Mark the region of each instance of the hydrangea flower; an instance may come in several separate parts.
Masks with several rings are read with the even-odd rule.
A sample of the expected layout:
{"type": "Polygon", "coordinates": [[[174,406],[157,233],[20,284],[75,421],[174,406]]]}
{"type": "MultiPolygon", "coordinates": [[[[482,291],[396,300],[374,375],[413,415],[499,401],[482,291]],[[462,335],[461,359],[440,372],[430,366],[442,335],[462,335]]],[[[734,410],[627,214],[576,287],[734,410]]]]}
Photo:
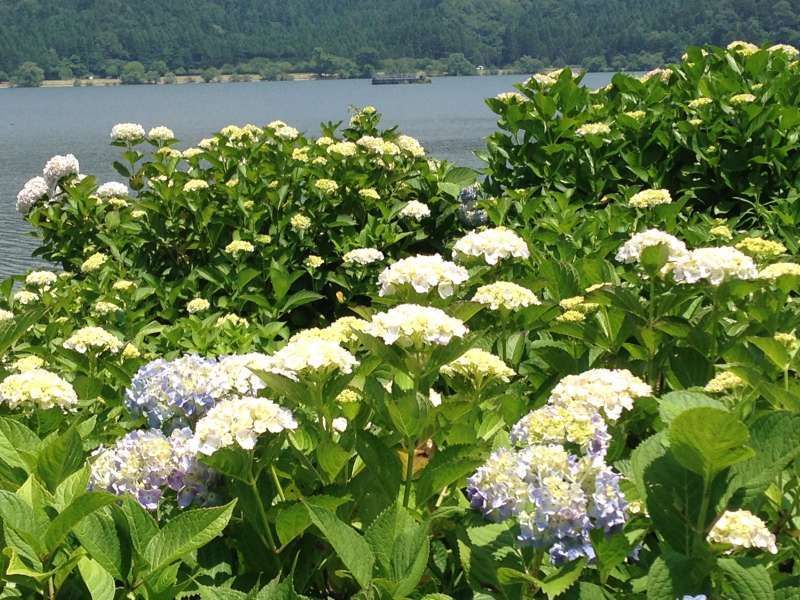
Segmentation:
{"type": "Polygon", "coordinates": [[[311,225],[311,220],[306,216],[300,213],[299,213],[292,216],[290,220],[290,224],[293,230],[300,232],[307,230],[311,225]]]}
{"type": "Polygon", "coordinates": [[[112,198],[122,198],[128,196],[128,188],[125,184],[117,182],[107,182],[98,187],[96,194],[99,198],[106,200],[112,198]]]}
{"type": "Polygon", "coordinates": [[[163,143],[173,141],[175,138],[174,132],[170,129],[164,126],[158,126],[153,128],[148,132],[147,137],[151,142],[163,143]]]}
{"type": "Polygon", "coordinates": [[[425,294],[435,289],[441,298],[446,298],[452,295],[455,288],[469,279],[467,270],[448,261],[443,260],[441,256],[437,254],[430,256],[419,255],[399,260],[388,267],[379,275],[380,296],[390,295],[407,286],[411,287],[416,293],[425,294]]]}
{"type": "Polygon", "coordinates": [[[86,273],[93,272],[99,269],[107,262],[108,258],[105,254],[100,252],[96,252],[90,256],[82,263],[81,268],[81,272],[86,273]]]}
{"type": "Polygon", "coordinates": [[[123,142],[129,144],[135,144],[141,142],[145,137],[145,131],[142,125],[134,123],[119,123],[112,128],[110,136],[113,142],[123,142]]]}
{"type": "Polygon", "coordinates": [[[45,290],[49,289],[51,286],[57,282],[58,276],[54,273],[50,271],[32,271],[26,276],[25,281],[26,285],[27,285],[45,290]]]}
{"type": "Polygon", "coordinates": [[[312,328],[300,331],[291,337],[290,341],[294,341],[302,339],[318,339],[331,341],[341,344],[353,343],[358,341],[358,337],[357,332],[364,332],[369,325],[368,321],[356,317],[346,316],[337,320],[325,328],[312,328]]]}
{"type": "Polygon", "coordinates": [[[379,193],[373,188],[366,188],[359,190],[359,195],[362,199],[367,200],[371,200],[378,201],[381,199],[379,193]]]}
{"type": "Polygon", "coordinates": [[[488,307],[492,310],[497,310],[502,307],[511,311],[542,303],[531,290],[511,282],[499,281],[494,283],[482,286],[477,289],[471,301],[490,306],[488,307]]]}
{"type": "Polygon", "coordinates": [[[618,251],[615,257],[617,261],[624,263],[634,263],[640,260],[642,252],[647,248],[659,245],[663,245],[667,247],[668,251],[668,261],[674,261],[686,255],[688,251],[684,242],[671,235],[656,229],[650,229],[645,231],[634,234],[618,251]]]}
{"type": "Polygon", "coordinates": [[[50,190],[54,190],[58,183],[63,179],[69,176],[78,175],[80,170],[77,158],[71,153],[66,155],[57,155],[48,160],[43,169],[43,176],[50,190]]]}
{"type": "Polygon", "coordinates": [[[693,284],[704,280],[713,286],[717,286],[730,279],[738,279],[747,280],[756,278],[759,274],[751,258],[735,248],[725,246],[721,247],[710,247],[696,249],[668,264],[676,282],[693,284]]]}
{"type": "Polygon", "coordinates": [[[561,445],[534,445],[519,451],[501,449],[494,452],[489,459],[468,481],[467,494],[473,508],[482,510],[489,519],[501,521],[513,517],[518,522],[520,530],[519,539],[524,544],[547,550],[553,563],[559,565],[582,557],[595,558],[590,536],[591,530],[600,529],[607,533],[618,530],[625,522],[626,501],[619,488],[619,475],[605,465],[569,453],[561,445]]]}
{"type": "Polygon", "coordinates": [[[477,232],[470,232],[455,243],[453,250],[453,257],[457,259],[465,257],[482,257],[485,262],[490,265],[495,265],[502,259],[515,258],[526,259],[531,256],[526,242],[511,230],[503,227],[498,227],[477,232]]]}
{"type": "Polygon", "coordinates": [[[722,371],[712,379],[704,386],[704,390],[711,393],[721,393],[746,386],[746,382],[737,375],[730,371],[722,371]]]}
{"type": "Polygon", "coordinates": [[[125,405],[132,414],[145,416],[151,427],[170,429],[175,427],[188,425],[204,415],[216,403],[230,394],[232,385],[226,370],[221,368],[215,359],[204,358],[190,354],[170,361],[158,359],[141,367],[134,376],[125,394],[125,405]]]}
{"type": "Polygon", "coordinates": [[[395,142],[401,150],[417,158],[425,156],[425,150],[418,140],[408,135],[401,135],[396,138],[395,142]]]}
{"type": "Polygon", "coordinates": [[[14,314],[10,311],[4,309],[0,309],[0,323],[6,322],[13,319],[14,318],[14,314]]]}
{"type": "Polygon", "coordinates": [[[607,135],[611,133],[611,128],[605,123],[586,123],[578,128],[576,131],[576,135],[583,137],[590,135],[597,136],[607,135]]]}
{"type": "Polygon", "coordinates": [[[116,354],[122,350],[124,343],[111,333],[100,327],[92,326],[79,329],[63,342],[64,348],[70,349],[82,354],[86,354],[90,352],[99,354],[105,352],[116,354]]]}
{"type": "Polygon", "coordinates": [[[188,193],[196,192],[208,189],[209,185],[206,180],[198,179],[191,179],[185,183],[183,187],[183,192],[188,193]]]}
{"type": "Polygon", "coordinates": [[[318,179],[314,184],[315,189],[327,195],[331,195],[337,192],[339,188],[338,184],[336,181],[329,179],[318,179]]]}
{"type": "Polygon", "coordinates": [[[291,412],[265,398],[244,397],[224,400],[209,410],[208,414],[199,420],[196,427],[195,437],[199,453],[212,455],[219,449],[236,445],[246,450],[254,448],[259,436],[267,432],[275,434],[287,430],[293,430],[298,427],[291,412]]]}
{"type": "Polygon", "coordinates": [[[357,152],[357,146],[354,142],[344,141],[342,142],[334,143],[327,146],[327,152],[331,155],[337,155],[341,157],[353,157],[357,152]]]}
{"type": "Polygon", "coordinates": [[[11,366],[16,372],[25,372],[44,367],[44,360],[37,356],[29,355],[28,356],[22,357],[13,362],[11,366]]]}
{"type": "Polygon", "coordinates": [[[384,260],[384,253],[374,248],[359,248],[347,252],[343,257],[343,262],[348,265],[358,264],[359,265],[365,265],[384,260]]]}
{"type": "Polygon", "coordinates": [[[610,437],[607,433],[607,427],[605,421],[595,409],[586,405],[572,404],[548,404],[530,412],[516,423],[511,429],[510,440],[520,447],[542,444],[573,444],[588,452],[598,455],[602,455],[610,437]]]}
{"type": "Polygon", "coordinates": [[[28,214],[36,203],[48,196],[50,189],[48,182],[42,177],[34,177],[27,182],[17,195],[16,209],[23,216],[28,214]]]}
{"type": "Polygon", "coordinates": [[[387,311],[374,315],[366,330],[368,334],[382,339],[387,344],[397,344],[404,347],[419,346],[428,344],[447,345],[453,337],[464,337],[468,332],[468,328],[461,320],[451,317],[440,309],[412,304],[401,304],[387,311]]]}
{"type": "Polygon", "coordinates": [[[725,511],[713,526],[707,537],[710,543],[727,544],[733,546],[732,550],[755,548],[768,551],[773,554],[777,554],[776,538],[761,519],[747,510],[725,511]]]}
{"type": "Polygon", "coordinates": [[[430,208],[425,204],[416,200],[410,200],[398,213],[400,217],[408,218],[419,221],[430,216],[431,214],[430,208]]]}
{"type": "Polygon", "coordinates": [[[236,255],[243,253],[251,253],[255,251],[255,246],[250,242],[243,240],[234,240],[227,245],[224,250],[225,254],[236,255]]]}
{"type": "Polygon", "coordinates": [[[475,388],[480,388],[485,381],[494,379],[507,382],[516,374],[514,370],[507,366],[503,360],[487,351],[476,348],[468,350],[458,358],[441,367],[440,372],[451,377],[460,376],[470,381],[475,388]]]}
{"type": "Polygon", "coordinates": [[[736,243],[735,248],[751,256],[758,258],[773,258],[781,255],[787,252],[786,248],[782,243],[758,237],[748,237],[736,243]]]}
{"type": "Polygon", "coordinates": [[[759,271],[757,275],[758,279],[774,281],[783,276],[791,275],[792,276],[800,276],[800,265],[794,263],[780,262],[768,265],[759,271]]]}
{"type": "Polygon", "coordinates": [[[646,189],[635,194],[630,198],[629,203],[630,206],[636,208],[649,208],[660,205],[672,203],[672,197],[668,190],[664,189],[646,189]]]}
{"type": "Polygon", "coordinates": [[[229,313],[219,317],[216,322],[216,327],[223,327],[226,325],[230,325],[233,327],[240,327],[244,328],[249,327],[249,321],[245,318],[239,316],[233,313],[229,313]]]}
{"type": "Polygon", "coordinates": [[[190,314],[194,314],[208,310],[210,307],[209,301],[203,298],[195,298],[188,302],[186,306],[187,312],[190,314]]]}
{"type": "Polygon", "coordinates": [[[204,495],[213,476],[212,472],[196,460],[196,446],[190,429],[177,429],[168,437],[158,430],[139,430],[128,433],[112,446],[99,448],[92,457],[89,489],[101,489],[119,495],[131,494],[145,509],[156,510],[165,487],[178,491],[179,506],[189,506],[198,494],[204,495]]]}
{"type": "Polygon", "coordinates": [[[595,411],[601,412],[607,419],[614,421],[620,418],[623,411],[632,409],[635,398],[649,396],[652,392],[651,387],[626,369],[611,370],[607,369],[593,369],[577,375],[569,375],[561,379],[553,389],[548,400],[549,404],[580,410],[584,407],[590,407],[595,411]]]}
{"type": "Polygon", "coordinates": [[[0,384],[0,400],[12,409],[21,408],[34,408],[44,410],[56,407],[65,411],[73,409],[79,401],[73,386],[54,373],[37,367],[27,368],[21,372],[7,377],[0,384]]]}
{"type": "Polygon", "coordinates": [[[353,368],[359,364],[355,357],[348,351],[340,346],[338,342],[320,338],[302,337],[292,341],[270,357],[271,363],[268,370],[295,379],[308,375],[325,374],[337,371],[346,374],[352,373],[353,368]]]}

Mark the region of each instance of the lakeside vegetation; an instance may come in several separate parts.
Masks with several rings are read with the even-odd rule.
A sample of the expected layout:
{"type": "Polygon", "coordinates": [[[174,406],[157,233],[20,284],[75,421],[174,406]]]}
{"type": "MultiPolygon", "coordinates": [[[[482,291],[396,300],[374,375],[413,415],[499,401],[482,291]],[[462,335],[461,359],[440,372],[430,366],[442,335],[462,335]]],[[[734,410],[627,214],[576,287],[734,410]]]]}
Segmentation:
{"type": "Polygon", "coordinates": [[[298,72],[341,77],[366,77],[377,71],[471,74],[477,66],[526,73],[567,64],[593,71],[639,71],[677,60],[686,46],[698,43],[725,44],[741,37],[761,44],[779,42],[800,45],[800,16],[789,1],[725,0],[646,2],[639,0],[504,0],[495,3],[475,0],[335,0],[256,1],[174,0],[166,12],[160,2],[145,0],[129,6],[115,2],[80,2],[76,0],[17,0],[0,4],[0,80],[17,78],[22,86],[37,81],[19,72],[23,63],[36,63],[46,79],[122,78],[138,83],[214,69],[230,75],[275,79],[298,72]]]}
{"type": "Polygon", "coordinates": [[[618,73],[604,89],[589,91],[569,68],[539,74],[486,102],[498,120],[483,152],[484,173],[430,158],[418,141],[383,123],[375,107],[356,109],[348,123],[323,123],[317,136],[282,123],[231,125],[188,149],[168,127],[121,123],[111,130],[118,181],[101,181],[82,171],[75,155],[54,156],[19,193],[16,206],[40,240],[36,254],[55,266],[0,281],[0,596],[14,598],[261,600],[305,599],[534,600],[796,600],[800,595],[800,353],[800,53],[795,47],[735,44],[689,48],[680,61],[638,77],[618,73]]]}

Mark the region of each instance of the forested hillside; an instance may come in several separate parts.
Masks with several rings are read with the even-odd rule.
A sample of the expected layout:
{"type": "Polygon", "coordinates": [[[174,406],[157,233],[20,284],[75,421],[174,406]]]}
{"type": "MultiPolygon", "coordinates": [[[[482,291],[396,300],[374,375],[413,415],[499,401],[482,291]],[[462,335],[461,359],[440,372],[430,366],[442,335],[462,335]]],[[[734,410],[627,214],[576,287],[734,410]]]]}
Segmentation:
{"type": "Polygon", "coordinates": [[[68,67],[77,75],[118,69],[122,63],[136,60],[148,65],[162,60],[170,71],[237,64],[259,57],[296,63],[310,60],[315,48],[362,66],[397,57],[441,59],[460,52],[473,64],[505,66],[527,56],[547,64],[580,64],[594,68],[638,67],[676,58],[688,44],[709,43],[723,44],[740,38],[756,42],[800,43],[800,12],[791,7],[796,0],[452,0],[168,0],[3,0],[0,4],[0,71],[11,72],[26,60],[38,63],[49,77],[68,67]]]}

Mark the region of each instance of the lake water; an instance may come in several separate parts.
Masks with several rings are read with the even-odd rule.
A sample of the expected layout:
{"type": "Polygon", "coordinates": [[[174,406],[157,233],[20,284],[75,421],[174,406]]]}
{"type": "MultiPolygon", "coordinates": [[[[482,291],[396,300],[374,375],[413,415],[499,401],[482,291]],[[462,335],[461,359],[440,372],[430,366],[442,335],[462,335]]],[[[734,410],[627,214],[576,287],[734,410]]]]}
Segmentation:
{"type": "MultiPolygon", "coordinates": [[[[495,117],[482,101],[508,89],[525,76],[497,76],[436,78],[431,85],[372,86],[370,80],[258,82],[234,84],[68,88],[0,89],[0,277],[21,272],[37,263],[30,256],[37,242],[28,235],[28,225],[15,211],[16,193],[30,177],[40,174],[44,164],[52,155],[72,153],[79,159],[82,173],[97,175],[99,182],[119,178],[110,165],[120,150],[108,145],[110,129],[118,122],[139,122],[147,128],[162,124],[174,129],[183,149],[229,124],[263,124],[278,118],[313,136],[319,135],[319,122],[348,120],[348,106],[374,105],[384,114],[384,126],[399,125],[402,131],[419,139],[431,156],[474,167],[481,165],[472,153],[483,146],[483,139],[495,129],[495,117]]],[[[591,73],[583,81],[590,87],[599,87],[610,82],[611,73],[591,73]]]]}

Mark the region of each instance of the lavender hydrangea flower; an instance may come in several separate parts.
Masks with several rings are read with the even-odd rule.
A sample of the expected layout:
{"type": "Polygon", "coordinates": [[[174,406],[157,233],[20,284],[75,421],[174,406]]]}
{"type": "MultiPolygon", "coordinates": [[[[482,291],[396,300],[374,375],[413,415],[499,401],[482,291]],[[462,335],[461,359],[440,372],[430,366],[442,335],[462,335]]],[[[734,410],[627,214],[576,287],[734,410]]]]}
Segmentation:
{"type": "Polygon", "coordinates": [[[159,359],[142,366],[133,378],[125,399],[126,406],[135,415],[142,415],[146,417],[150,426],[169,430],[194,423],[230,391],[230,380],[226,372],[216,360],[203,358],[196,355],[188,355],[169,361],[159,359]]]}
{"type": "Polygon", "coordinates": [[[467,493],[473,508],[482,510],[488,518],[497,521],[515,518],[520,527],[519,540],[524,544],[548,550],[552,562],[557,565],[582,557],[595,558],[590,536],[591,530],[600,529],[607,533],[616,532],[625,522],[626,501],[619,488],[619,476],[599,458],[605,454],[605,438],[598,439],[598,452],[582,457],[572,454],[559,445],[533,445],[518,451],[501,449],[493,453],[487,462],[469,480],[467,493]]]}

